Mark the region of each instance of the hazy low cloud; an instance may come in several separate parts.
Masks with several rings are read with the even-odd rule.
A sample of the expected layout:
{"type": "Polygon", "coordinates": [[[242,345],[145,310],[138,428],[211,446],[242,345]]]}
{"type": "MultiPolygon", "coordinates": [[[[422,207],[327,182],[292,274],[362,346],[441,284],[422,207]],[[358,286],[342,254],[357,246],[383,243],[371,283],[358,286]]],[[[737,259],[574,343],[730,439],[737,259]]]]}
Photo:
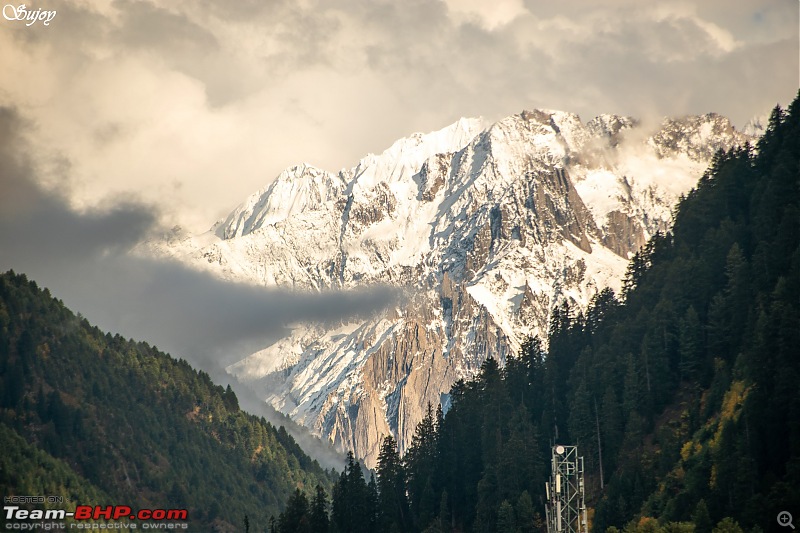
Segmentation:
{"type": "Polygon", "coordinates": [[[398,295],[387,288],[366,288],[360,291],[335,291],[319,293],[300,293],[227,282],[207,273],[196,271],[177,263],[134,256],[126,252],[156,228],[157,211],[141,202],[115,202],[103,209],[92,209],[80,212],[72,208],[62,193],[45,189],[36,181],[37,163],[30,154],[25,137],[26,126],[14,110],[0,107],[0,270],[14,269],[27,274],[102,328],[153,343],[206,369],[225,366],[284,334],[286,326],[303,321],[335,321],[358,315],[364,316],[381,309],[395,301],[398,295]]]}

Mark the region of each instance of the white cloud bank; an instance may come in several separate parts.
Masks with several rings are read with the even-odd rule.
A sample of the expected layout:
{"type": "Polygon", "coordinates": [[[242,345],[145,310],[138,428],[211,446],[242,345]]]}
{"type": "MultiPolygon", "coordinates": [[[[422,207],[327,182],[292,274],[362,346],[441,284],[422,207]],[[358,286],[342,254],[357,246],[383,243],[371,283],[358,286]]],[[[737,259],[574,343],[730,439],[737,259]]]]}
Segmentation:
{"type": "Polygon", "coordinates": [[[27,130],[42,181],[68,184],[75,205],[95,205],[111,196],[132,195],[159,205],[166,218],[200,231],[290,164],[305,161],[332,170],[351,165],[368,151],[379,151],[408,132],[438,129],[464,115],[495,119],[527,108],[542,107],[577,111],[585,120],[604,112],[651,117],[715,111],[731,117],[740,127],[748,119],[792,98],[798,87],[798,3],[785,0],[734,3],[718,1],[645,3],[631,0],[541,2],[532,0],[411,0],[404,2],[345,0],[188,2],[42,0],[41,8],[58,11],[50,26],[26,26],[0,18],[0,105],[13,108],[34,126],[27,130]]]}

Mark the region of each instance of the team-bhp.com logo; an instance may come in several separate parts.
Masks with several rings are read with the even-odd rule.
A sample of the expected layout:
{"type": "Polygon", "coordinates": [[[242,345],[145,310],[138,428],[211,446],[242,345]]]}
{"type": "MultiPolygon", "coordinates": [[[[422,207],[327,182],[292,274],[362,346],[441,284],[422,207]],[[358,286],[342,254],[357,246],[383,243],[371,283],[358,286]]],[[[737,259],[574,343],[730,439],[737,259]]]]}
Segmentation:
{"type": "Polygon", "coordinates": [[[131,507],[122,505],[106,506],[98,506],[78,505],[73,513],[62,509],[23,509],[15,505],[4,505],[6,529],[20,530],[85,529],[187,529],[188,510],[184,509],[145,509],[134,511],[131,507]],[[69,518],[75,521],[67,524],[63,521],[69,518]],[[131,521],[148,521],[141,523],[123,521],[127,519],[131,521]]]}
{"type": "Polygon", "coordinates": [[[41,8],[34,10],[27,8],[25,4],[21,4],[17,6],[10,4],[6,4],[3,8],[2,12],[5,19],[11,21],[24,21],[26,26],[31,26],[40,20],[45,26],[49,26],[50,22],[54,19],[57,13],[56,10],[44,10],[41,8]]]}

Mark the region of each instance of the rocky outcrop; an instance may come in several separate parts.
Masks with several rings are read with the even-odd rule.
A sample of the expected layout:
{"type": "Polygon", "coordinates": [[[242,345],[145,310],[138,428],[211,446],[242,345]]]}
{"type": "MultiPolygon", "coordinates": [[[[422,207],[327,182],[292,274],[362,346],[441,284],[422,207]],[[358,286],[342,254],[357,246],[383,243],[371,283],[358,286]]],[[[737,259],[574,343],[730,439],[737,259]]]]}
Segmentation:
{"type": "Polygon", "coordinates": [[[618,210],[614,210],[607,215],[603,235],[602,241],[604,245],[615,253],[623,257],[630,257],[646,243],[646,239],[644,230],[638,221],[629,215],[618,210]]]}

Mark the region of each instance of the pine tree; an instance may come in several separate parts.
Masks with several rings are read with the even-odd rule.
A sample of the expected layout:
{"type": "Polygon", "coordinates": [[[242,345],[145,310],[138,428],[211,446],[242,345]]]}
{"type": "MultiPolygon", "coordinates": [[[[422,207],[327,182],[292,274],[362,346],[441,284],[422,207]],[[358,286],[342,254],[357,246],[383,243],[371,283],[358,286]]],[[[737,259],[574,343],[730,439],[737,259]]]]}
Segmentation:
{"type": "Polygon", "coordinates": [[[230,384],[228,384],[225,390],[224,397],[224,401],[226,406],[229,411],[239,411],[239,406],[238,399],[235,393],[232,389],[230,384]]]}
{"type": "Polygon", "coordinates": [[[704,499],[701,499],[696,506],[692,517],[692,521],[695,526],[695,533],[711,533],[712,529],[712,524],[707,505],[704,499]]]}
{"type": "Polygon", "coordinates": [[[362,470],[360,463],[354,460],[353,454],[349,452],[345,480],[347,487],[347,504],[349,515],[349,521],[352,533],[366,533],[371,530],[372,519],[371,512],[372,501],[362,470]]]}
{"type": "MultiPolygon", "coordinates": [[[[309,515],[309,504],[306,496],[298,487],[288,501],[286,509],[279,517],[277,523],[279,533],[311,533],[309,515]]],[[[249,525],[249,518],[246,523],[249,525]]]]}
{"type": "MultiPolygon", "coordinates": [[[[410,445],[404,458],[404,468],[407,478],[407,483],[410,500],[411,513],[419,527],[425,527],[429,522],[421,523],[421,507],[424,497],[434,496],[425,494],[426,486],[430,485],[435,470],[437,455],[437,436],[436,425],[432,406],[429,402],[426,410],[426,414],[418,424],[410,445]]],[[[431,507],[425,510],[432,515],[436,503],[426,502],[431,507]]],[[[428,521],[432,516],[427,516],[428,521]]]]}
{"type": "Polygon", "coordinates": [[[513,507],[507,500],[503,500],[498,510],[497,517],[497,525],[496,529],[497,533],[519,533],[516,523],[516,519],[513,507]]]}
{"type": "Polygon", "coordinates": [[[748,318],[748,312],[752,296],[750,267],[738,243],[733,243],[727,255],[725,269],[725,274],[727,281],[724,291],[727,314],[726,334],[730,337],[728,341],[731,345],[738,345],[744,332],[744,326],[748,318]]]}
{"type": "Polygon", "coordinates": [[[396,527],[399,531],[406,531],[410,529],[410,518],[406,490],[406,484],[405,471],[401,462],[396,442],[390,434],[383,439],[378,458],[377,473],[377,483],[379,495],[379,509],[381,530],[390,531],[392,527],[396,527]]]}
{"type": "MultiPolygon", "coordinates": [[[[331,522],[334,526],[334,530],[342,531],[351,531],[352,527],[352,514],[349,506],[351,497],[349,493],[347,481],[347,465],[340,475],[339,479],[334,485],[332,491],[331,516],[331,522]]],[[[348,452],[348,461],[352,453],[348,452]]]]}
{"type": "Polygon", "coordinates": [[[355,533],[364,533],[370,530],[371,519],[370,514],[370,499],[360,463],[356,461],[352,452],[347,453],[347,462],[338,482],[334,485],[332,508],[332,519],[339,531],[345,531],[355,533]]]}
{"type": "Polygon", "coordinates": [[[517,523],[517,528],[520,533],[533,533],[537,530],[535,512],[530,494],[527,490],[521,493],[517,501],[515,512],[517,523]]]}
{"type": "Polygon", "coordinates": [[[693,306],[689,306],[680,324],[679,335],[679,348],[680,360],[679,367],[682,379],[694,382],[702,378],[704,371],[704,358],[703,335],[702,328],[699,317],[693,306]]]}
{"type": "Polygon", "coordinates": [[[613,387],[608,386],[603,396],[600,415],[604,448],[604,452],[606,472],[612,471],[615,464],[615,458],[621,445],[623,433],[622,420],[619,404],[615,393],[613,387]]]}
{"type": "Polygon", "coordinates": [[[370,480],[366,487],[366,514],[365,527],[364,531],[369,532],[374,532],[378,530],[379,524],[379,505],[377,484],[374,474],[370,473],[370,480]]]}
{"type": "Polygon", "coordinates": [[[638,369],[634,358],[632,354],[628,354],[627,359],[626,371],[624,380],[623,399],[623,415],[629,418],[633,412],[639,412],[641,405],[641,401],[642,395],[638,369]]]}
{"type": "Polygon", "coordinates": [[[516,498],[518,494],[525,490],[538,486],[543,479],[544,465],[539,445],[539,437],[537,429],[532,423],[528,412],[524,405],[519,405],[508,419],[508,438],[504,445],[502,454],[497,458],[498,480],[501,487],[499,498],[516,498]]]}
{"type": "Polygon", "coordinates": [[[574,368],[580,373],[579,382],[570,402],[569,428],[570,440],[580,447],[587,463],[587,469],[591,470],[597,465],[596,456],[597,452],[596,429],[595,418],[592,407],[593,402],[589,392],[585,374],[582,369],[574,368]]]}
{"type": "Polygon", "coordinates": [[[315,495],[311,503],[309,524],[312,532],[317,533],[327,533],[329,530],[328,504],[326,492],[321,485],[317,485],[316,488],[315,495]]]}

